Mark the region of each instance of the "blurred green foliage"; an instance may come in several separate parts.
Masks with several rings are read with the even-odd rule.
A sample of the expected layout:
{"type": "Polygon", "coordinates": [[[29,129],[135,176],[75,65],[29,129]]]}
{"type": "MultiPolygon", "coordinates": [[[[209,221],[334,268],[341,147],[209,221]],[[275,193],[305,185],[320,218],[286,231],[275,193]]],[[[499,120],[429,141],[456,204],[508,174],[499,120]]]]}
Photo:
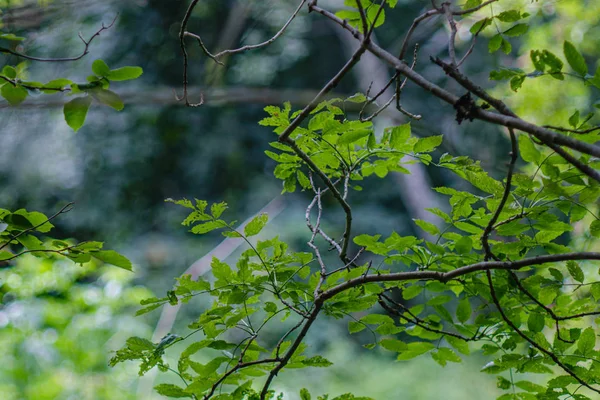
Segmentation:
{"type": "Polygon", "coordinates": [[[110,266],[97,266],[91,262],[82,267],[67,260],[42,259],[27,255],[18,259],[13,268],[0,270],[2,306],[0,310],[0,350],[2,357],[0,368],[0,389],[3,399],[9,400],[42,399],[135,399],[136,372],[123,368],[114,369],[107,366],[110,353],[129,335],[149,334],[152,328],[141,319],[133,317],[133,310],[140,300],[151,294],[143,287],[132,284],[133,275],[129,272],[110,266]]]}

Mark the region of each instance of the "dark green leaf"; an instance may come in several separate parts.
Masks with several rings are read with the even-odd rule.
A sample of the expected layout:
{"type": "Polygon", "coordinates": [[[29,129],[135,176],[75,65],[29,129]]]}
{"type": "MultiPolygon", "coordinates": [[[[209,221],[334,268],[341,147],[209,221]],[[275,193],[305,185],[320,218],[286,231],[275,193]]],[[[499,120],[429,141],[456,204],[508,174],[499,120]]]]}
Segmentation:
{"type": "Polygon", "coordinates": [[[563,47],[564,54],[567,61],[573,70],[581,76],[585,76],[588,72],[587,65],[584,58],[570,41],[565,41],[563,47]]]}

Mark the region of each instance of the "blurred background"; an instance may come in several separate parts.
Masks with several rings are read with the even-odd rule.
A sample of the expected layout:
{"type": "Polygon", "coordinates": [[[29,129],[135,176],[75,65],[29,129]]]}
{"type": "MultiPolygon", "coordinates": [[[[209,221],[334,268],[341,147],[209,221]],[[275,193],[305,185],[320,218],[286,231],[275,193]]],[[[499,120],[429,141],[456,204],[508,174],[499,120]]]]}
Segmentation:
{"type": "MultiPolygon", "coordinates": [[[[24,257],[15,268],[0,270],[0,391],[2,399],[159,399],[151,391],[152,383],[170,382],[164,375],[138,380],[136,364],[107,367],[110,352],[122,346],[127,336],[155,336],[159,312],[133,318],[139,300],[154,293],[160,297],[173,286],[174,279],[218,245],[222,238],[218,234],[195,237],[180,225],[185,211],[163,200],[184,197],[228,202],[227,218],[243,221],[266,207],[273,215],[263,237],[278,235],[300,250],[309,238],[303,216],[311,195],[301,191],[281,197],[282,184],[271,175],[275,163],[263,154],[276,134],[256,123],[265,116],[263,106],[290,101],[295,109],[302,108],[348,59],[356,46],[352,38],[322,17],[301,12],[283,36],[267,48],[226,58],[224,67],[213,64],[190,40],[190,102],[206,99],[202,107],[187,108],[175,98],[182,92],[182,62],[177,33],[189,1],[153,0],[0,0],[2,30],[25,36],[22,51],[40,57],[64,57],[78,54],[83,46],[76,33],[88,37],[118,16],[114,27],[104,33],[92,44],[89,55],[73,63],[24,63],[32,80],[45,81],[61,77],[84,82],[94,60],[101,57],[113,68],[130,64],[143,67],[142,78],[112,86],[123,98],[127,107],[120,113],[95,103],[83,128],[75,135],[63,121],[62,106],[69,99],[61,94],[31,97],[16,109],[0,101],[0,208],[38,210],[50,215],[72,200],[76,208],[56,221],[55,237],[99,240],[128,256],[136,266],[133,274],[110,267],[81,266],[24,257]]],[[[478,372],[488,360],[477,355],[460,364],[443,368],[426,357],[398,364],[390,354],[361,348],[368,338],[347,335],[346,320],[321,320],[307,342],[336,364],[332,368],[280,374],[274,388],[295,399],[300,387],[310,387],[312,393],[369,395],[377,399],[489,399],[501,394],[493,378],[478,372]]],[[[565,126],[569,115],[578,108],[585,116],[599,95],[577,82],[560,83],[550,78],[527,79],[519,93],[510,92],[507,83],[488,81],[489,71],[502,66],[528,69],[530,49],[547,49],[562,55],[562,41],[571,40],[590,60],[600,57],[600,3],[593,0],[504,0],[492,8],[495,13],[514,7],[534,15],[528,35],[511,39],[512,53],[488,53],[486,34],[479,38],[462,71],[506,101],[525,119],[539,123],[565,126]]],[[[391,174],[383,180],[368,180],[349,198],[355,215],[355,232],[422,236],[412,218],[440,222],[423,210],[427,207],[448,208],[447,200],[434,193],[430,187],[466,185],[444,170],[413,166],[411,175],[391,174]]],[[[424,117],[411,123],[415,135],[445,134],[441,152],[475,157],[492,176],[500,179],[505,174],[509,142],[500,128],[475,122],[456,125],[453,108],[408,83],[403,95],[403,107],[424,117]]],[[[283,25],[298,3],[290,0],[200,0],[187,29],[200,35],[212,52],[267,40],[283,25]]],[[[429,61],[429,56],[447,56],[447,27],[444,18],[434,17],[419,26],[413,40],[419,44],[417,71],[458,96],[465,92],[429,61]]],[[[396,9],[387,11],[385,24],[374,33],[377,43],[398,54],[402,38],[413,19],[430,6],[430,0],[400,0],[396,9]]],[[[393,73],[375,58],[366,56],[335,90],[334,97],[380,89],[393,73]]],[[[182,308],[170,332],[185,335],[187,323],[203,311],[201,300],[182,308]]],[[[457,40],[461,55],[471,44],[470,25],[489,14],[486,10],[460,22],[457,40]]],[[[324,225],[333,237],[342,234],[341,213],[326,203],[324,225]]],[[[378,130],[408,121],[392,107],[375,122],[378,130]]],[[[221,254],[231,261],[241,249],[229,242],[221,254]]],[[[339,9],[344,2],[320,0],[321,7],[339,9]]],[[[1,55],[2,65],[22,62],[14,57],[1,55]]],[[[357,117],[357,109],[346,104],[349,117],[357,117]]]]}

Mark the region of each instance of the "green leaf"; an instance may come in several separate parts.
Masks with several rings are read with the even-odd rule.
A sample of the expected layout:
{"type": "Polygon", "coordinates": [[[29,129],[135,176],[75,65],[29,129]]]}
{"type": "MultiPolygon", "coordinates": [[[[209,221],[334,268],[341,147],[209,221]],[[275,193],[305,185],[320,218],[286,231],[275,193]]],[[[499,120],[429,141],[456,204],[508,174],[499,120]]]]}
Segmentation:
{"type": "Polygon", "coordinates": [[[244,228],[244,236],[248,237],[256,235],[264,228],[268,221],[268,214],[261,214],[252,219],[244,228]]]}
{"type": "Polygon", "coordinates": [[[63,111],[65,119],[69,127],[71,127],[74,131],[78,131],[83,125],[85,121],[88,110],[91,103],[91,97],[87,96],[83,97],[77,97],[65,104],[63,111]]]}
{"type": "Polygon", "coordinates": [[[427,352],[435,348],[434,344],[427,342],[413,342],[407,344],[407,350],[400,353],[396,360],[406,360],[411,359],[427,352]]]}
{"type": "Polygon", "coordinates": [[[466,0],[468,1],[464,4],[463,9],[467,10],[478,6],[481,5],[481,4],[483,0],[466,0]]]}
{"type": "Polygon", "coordinates": [[[98,59],[93,62],[92,66],[92,70],[97,76],[104,77],[109,75],[110,73],[110,69],[106,63],[102,60],[98,59]]]}
{"type": "Polygon", "coordinates": [[[576,110],[569,118],[568,122],[571,127],[575,129],[578,125],[580,119],[580,115],[579,110],[576,110]]]}
{"type": "Polygon", "coordinates": [[[495,34],[490,40],[488,44],[488,47],[489,53],[493,53],[500,49],[503,39],[501,35],[499,34],[495,34]]]}
{"type": "Polygon", "coordinates": [[[303,400],[310,400],[312,399],[310,394],[308,390],[306,388],[302,388],[300,391],[300,399],[303,400]]]}
{"type": "Polygon", "coordinates": [[[468,321],[471,315],[472,311],[470,303],[468,297],[463,297],[458,303],[456,311],[456,316],[458,320],[462,323],[464,323],[468,321]]]}
{"type": "Polygon", "coordinates": [[[523,135],[519,135],[518,141],[519,145],[520,154],[523,160],[527,162],[532,162],[536,164],[539,164],[541,156],[540,152],[535,146],[530,138],[526,135],[521,134],[523,135]]]}
{"type": "Polygon", "coordinates": [[[357,93],[345,99],[344,101],[355,103],[363,103],[367,101],[367,99],[365,95],[361,93],[357,93]]]}
{"type": "Polygon", "coordinates": [[[9,104],[13,106],[17,106],[27,98],[28,94],[26,89],[18,85],[14,86],[9,83],[7,83],[2,86],[0,93],[9,103],[9,104]]]}
{"type": "Polygon", "coordinates": [[[109,72],[106,76],[110,81],[122,81],[135,79],[139,77],[143,74],[143,69],[139,67],[133,66],[127,66],[111,70],[109,72]]]}
{"type": "Polygon", "coordinates": [[[124,108],[124,104],[120,97],[116,93],[106,89],[97,88],[89,92],[94,96],[94,98],[101,103],[110,107],[118,111],[120,111],[124,108]]]}
{"type": "Polygon", "coordinates": [[[402,290],[402,296],[405,300],[409,300],[415,297],[420,294],[423,290],[423,286],[417,285],[412,285],[402,290]]]}
{"type": "Polygon", "coordinates": [[[365,329],[366,327],[364,323],[362,323],[354,321],[349,321],[348,326],[349,333],[351,333],[351,334],[359,332],[365,329]]]}
{"type": "Polygon", "coordinates": [[[473,245],[473,240],[468,236],[462,236],[455,244],[455,251],[459,254],[464,255],[470,253],[472,249],[473,245]]]}
{"type": "Polygon", "coordinates": [[[395,339],[384,339],[379,342],[380,346],[385,349],[390,351],[397,352],[401,352],[408,349],[408,348],[407,344],[399,340],[395,339]]]}
{"type": "Polygon", "coordinates": [[[509,10],[501,13],[496,16],[497,19],[503,22],[507,22],[507,23],[519,21],[518,20],[522,19],[520,11],[516,10],[509,10]]]}
{"type": "Polygon", "coordinates": [[[541,332],[543,329],[545,325],[545,319],[543,315],[538,313],[533,312],[529,314],[527,322],[528,328],[531,332],[541,332]]]}
{"type": "Polygon", "coordinates": [[[394,149],[399,149],[403,147],[406,143],[410,137],[411,131],[411,127],[410,123],[409,123],[391,128],[390,133],[390,147],[394,149]]]}
{"type": "MultiPolygon", "coordinates": [[[[9,65],[5,65],[2,69],[2,74],[10,79],[15,79],[17,76],[17,72],[15,68],[9,65]]],[[[4,81],[0,81],[0,82],[4,83],[4,81]]]]}
{"type": "Polygon", "coordinates": [[[493,20],[487,17],[483,19],[476,22],[476,23],[471,26],[470,31],[471,34],[475,35],[483,31],[486,27],[491,25],[492,21],[493,20]]]}
{"type": "Polygon", "coordinates": [[[564,54],[567,61],[573,70],[581,76],[585,76],[588,72],[587,65],[584,58],[571,42],[565,40],[563,47],[564,54]]]}
{"type": "Polygon", "coordinates": [[[217,258],[213,256],[211,263],[211,268],[214,276],[218,279],[222,279],[228,281],[233,274],[231,268],[225,263],[221,261],[217,258]]]}
{"type": "Polygon", "coordinates": [[[213,203],[211,206],[211,213],[214,218],[219,218],[226,209],[228,208],[227,203],[223,202],[219,202],[221,203],[213,203]]]}
{"type": "Polygon", "coordinates": [[[328,367],[334,364],[322,356],[313,356],[313,357],[303,360],[302,359],[302,364],[303,364],[310,367],[328,367]]]}
{"type": "Polygon", "coordinates": [[[14,41],[21,41],[25,40],[25,38],[20,36],[17,36],[12,33],[0,33],[0,39],[14,41]]]}
{"type": "Polygon", "coordinates": [[[452,349],[448,348],[442,347],[431,353],[432,358],[441,365],[444,366],[446,365],[448,361],[456,363],[460,363],[462,360],[452,349]]]}
{"type": "Polygon", "coordinates": [[[528,31],[528,24],[523,23],[521,24],[517,24],[502,33],[505,35],[511,37],[519,36],[522,35],[528,31]]]}
{"type": "Polygon", "coordinates": [[[0,251],[0,261],[11,259],[15,256],[14,254],[7,251],[0,251]]]}
{"type": "Polygon", "coordinates": [[[187,393],[181,388],[173,384],[169,384],[163,383],[165,384],[159,384],[154,387],[158,394],[174,398],[182,398],[186,397],[189,398],[193,397],[193,394],[187,393]]]}
{"type": "Polygon", "coordinates": [[[440,232],[436,225],[432,223],[423,220],[417,219],[413,219],[414,222],[422,229],[426,232],[434,236],[439,234],[440,232]]]}
{"type": "Polygon", "coordinates": [[[348,145],[366,137],[369,136],[372,131],[371,129],[361,129],[357,130],[352,130],[342,134],[337,143],[340,145],[348,145]]]}
{"type": "Polygon", "coordinates": [[[132,271],[132,264],[127,258],[113,250],[104,250],[100,251],[91,252],[92,256],[102,261],[127,270],[132,271]]]}
{"type": "Polygon", "coordinates": [[[596,335],[593,327],[587,327],[582,333],[577,343],[577,347],[580,352],[584,355],[586,355],[590,352],[594,350],[595,345],[596,341],[596,335]]]}
{"type": "Polygon", "coordinates": [[[590,234],[595,237],[600,238],[600,220],[593,220],[591,224],[590,225],[590,234]]]}
{"type": "Polygon", "coordinates": [[[572,260],[568,260],[566,264],[568,271],[575,281],[582,283],[584,282],[584,274],[582,270],[577,262],[572,260]]]}
{"type": "Polygon", "coordinates": [[[441,144],[443,139],[443,135],[437,135],[435,136],[431,136],[419,139],[415,145],[413,151],[416,153],[422,153],[431,152],[441,144]]]}

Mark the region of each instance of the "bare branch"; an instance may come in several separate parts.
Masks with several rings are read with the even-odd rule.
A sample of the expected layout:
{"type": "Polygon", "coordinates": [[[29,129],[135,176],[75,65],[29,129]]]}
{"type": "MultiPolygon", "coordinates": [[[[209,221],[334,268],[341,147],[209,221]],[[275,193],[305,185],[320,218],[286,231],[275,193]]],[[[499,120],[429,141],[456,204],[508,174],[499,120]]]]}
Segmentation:
{"type": "Polygon", "coordinates": [[[84,45],[84,49],[80,55],[72,57],[60,58],[43,58],[31,56],[23,53],[17,52],[5,47],[0,47],[0,53],[10,54],[14,56],[32,61],[41,62],[67,62],[79,60],[85,56],[89,53],[89,48],[94,39],[99,36],[102,32],[111,28],[115,23],[118,17],[118,13],[114,18],[108,26],[102,23],[101,28],[96,31],[88,40],[84,39],[80,32],[78,35],[84,45]]]}

